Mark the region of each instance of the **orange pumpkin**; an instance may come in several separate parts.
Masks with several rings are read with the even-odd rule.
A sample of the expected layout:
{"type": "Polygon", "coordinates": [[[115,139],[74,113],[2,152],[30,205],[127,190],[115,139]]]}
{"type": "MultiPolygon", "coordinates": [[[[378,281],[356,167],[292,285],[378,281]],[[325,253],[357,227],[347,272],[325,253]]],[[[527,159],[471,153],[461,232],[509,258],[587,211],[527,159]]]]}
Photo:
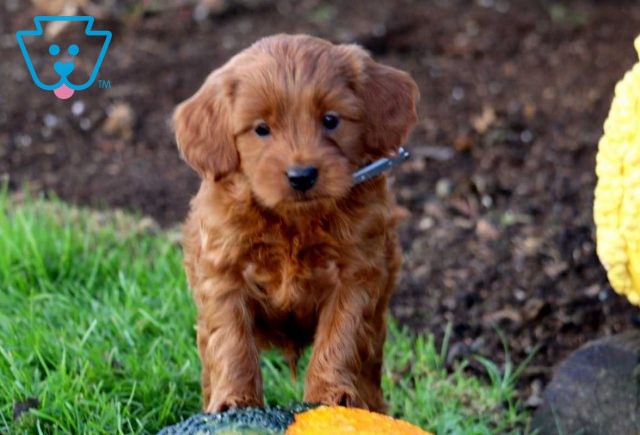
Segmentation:
{"type": "Polygon", "coordinates": [[[321,406],[296,415],[294,423],[287,428],[286,435],[293,435],[352,435],[356,434],[363,435],[432,435],[413,424],[381,414],[367,411],[362,409],[337,406],[321,406]]]}

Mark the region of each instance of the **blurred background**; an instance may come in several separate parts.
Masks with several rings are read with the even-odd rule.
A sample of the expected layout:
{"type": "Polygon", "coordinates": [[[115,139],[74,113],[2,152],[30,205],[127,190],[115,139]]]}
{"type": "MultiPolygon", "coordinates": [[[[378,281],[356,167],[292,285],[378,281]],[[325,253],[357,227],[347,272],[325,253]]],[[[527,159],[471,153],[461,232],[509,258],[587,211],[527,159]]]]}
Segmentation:
{"type": "MultiPolygon", "coordinates": [[[[0,9],[0,176],[18,195],[22,186],[56,195],[69,202],[99,208],[122,208],[151,216],[166,228],[179,224],[198,185],[197,176],[179,159],[168,121],[175,105],[193,93],[211,70],[260,37],[279,32],[315,34],[335,42],[360,43],[379,60],[410,72],[421,88],[420,119],[408,145],[414,157],[395,173],[395,189],[400,202],[413,216],[401,229],[405,266],[391,310],[400,323],[418,330],[431,330],[441,339],[448,324],[452,326],[448,363],[475,353],[522,362],[536,346],[540,347],[522,377],[521,394],[530,407],[538,406],[540,389],[548,379],[553,365],[582,343],[594,337],[640,327],[638,311],[611,290],[595,253],[592,210],[595,152],[616,82],[637,59],[632,42],[640,30],[640,3],[631,1],[402,0],[370,2],[354,0],[156,0],[140,1],[94,0],[4,0],[0,9]],[[33,28],[34,15],[95,15],[97,29],[111,30],[114,36],[97,79],[110,80],[110,89],[100,89],[97,84],[63,101],[34,86],[15,39],[16,30],[33,28]]],[[[56,29],[56,39],[75,41],[62,29],[56,29]]]]}

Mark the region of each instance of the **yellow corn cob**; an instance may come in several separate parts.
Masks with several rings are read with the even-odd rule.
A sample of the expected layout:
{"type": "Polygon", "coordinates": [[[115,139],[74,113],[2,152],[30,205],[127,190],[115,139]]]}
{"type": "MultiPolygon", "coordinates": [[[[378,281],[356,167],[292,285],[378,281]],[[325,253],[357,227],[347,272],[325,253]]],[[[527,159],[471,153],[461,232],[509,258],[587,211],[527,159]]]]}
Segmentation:
{"type": "Polygon", "coordinates": [[[394,419],[384,415],[360,409],[335,406],[321,406],[295,416],[295,422],[287,428],[286,435],[352,435],[356,434],[363,435],[432,435],[405,421],[394,419]]]}
{"type": "MultiPolygon", "coordinates": [[[[594,213],[597,237],[597,252],[607,272],[610,283],[617,292],[627,297],[632,304],[640,305],[640,62],[638,62],[616,86],[614,99],[607,119],[604,126],[604,134],[599,143],[599,150],[596,161],[596,172],[598,181],[595,192],[594,213]]],[[[640,36],[635,41],[636,51],[640,54],[640,36]]]]}

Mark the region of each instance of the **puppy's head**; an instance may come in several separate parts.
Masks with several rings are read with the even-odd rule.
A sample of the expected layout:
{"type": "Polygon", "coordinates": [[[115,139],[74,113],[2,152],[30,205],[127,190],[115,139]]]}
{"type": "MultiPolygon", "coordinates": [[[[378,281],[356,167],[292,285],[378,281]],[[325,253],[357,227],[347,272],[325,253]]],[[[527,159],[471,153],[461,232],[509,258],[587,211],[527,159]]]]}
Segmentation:
{"type": "Polygon", "coordinates": [[[178,106],[174,116],[174,123],[178,145],[185,159],[203,178],[218,181],[231,173],[241,173],[248,181],[257,200],[267,207],[279,210],[339,199],[347,194],[352,184],[352,174],[358,167],[395,151],[403,142],[416,121],[416,102],[418,95],[416,84],[407,73],[374,62],[364,50],[355,45],[335,45],[314,37],[299,35],[278,35],[260,40],[211,74],[195,95],[178,106]]]}

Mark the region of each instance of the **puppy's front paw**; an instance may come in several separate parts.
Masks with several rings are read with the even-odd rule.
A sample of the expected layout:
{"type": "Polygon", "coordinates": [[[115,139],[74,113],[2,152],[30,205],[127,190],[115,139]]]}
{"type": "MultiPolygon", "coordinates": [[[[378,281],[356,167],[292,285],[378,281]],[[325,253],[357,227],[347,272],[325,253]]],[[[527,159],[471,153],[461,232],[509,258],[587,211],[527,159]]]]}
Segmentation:
{"type": "Polygon", "coordinates": [[[314,403],[318,403],[326,405],[332,405],[362,408],[366,409],[368,408],[364,400],[363,401],[354,388],[345,386],[324,384],[310,388],[305,392],[304,399],[307,402],[314,403]]]}
{"type": "Polygon", "coordinates": [[[260,399],[252,397],[227,397],[216,400],[212,400],[206,407],[205,410],[207,413],[216,413],[223,412],[228,410],[237,408],[256,407],[262,407],[264,403],[260,399]]]}

